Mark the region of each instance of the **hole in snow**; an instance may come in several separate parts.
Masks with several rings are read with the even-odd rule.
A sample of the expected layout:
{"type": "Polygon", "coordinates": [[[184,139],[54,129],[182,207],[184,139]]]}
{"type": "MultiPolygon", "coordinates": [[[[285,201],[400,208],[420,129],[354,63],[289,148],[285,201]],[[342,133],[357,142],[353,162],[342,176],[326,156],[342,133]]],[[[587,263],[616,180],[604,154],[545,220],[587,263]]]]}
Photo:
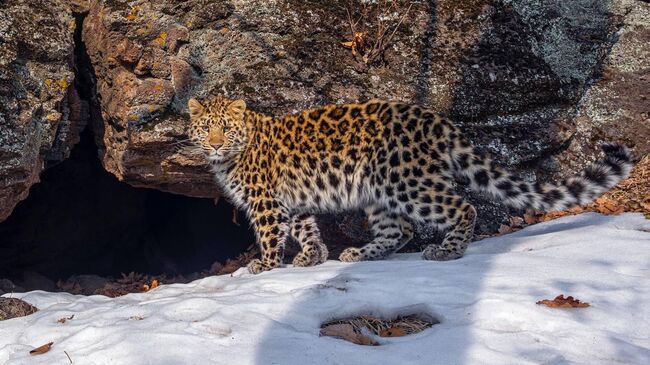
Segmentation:
{"type": "Polygon", "coordinates": [[[379,345],[372,337],[376,336],[383,337],[401,337],[421,332],[441,322],[429,314],[421,313],[419,314],[411,314],[397,315],[391,319],[387,319],[372,315],[362,315],[340,319],[331,320],[326,322],[321,325],[321,335],[340,338],[361,345],[379,345]]]}

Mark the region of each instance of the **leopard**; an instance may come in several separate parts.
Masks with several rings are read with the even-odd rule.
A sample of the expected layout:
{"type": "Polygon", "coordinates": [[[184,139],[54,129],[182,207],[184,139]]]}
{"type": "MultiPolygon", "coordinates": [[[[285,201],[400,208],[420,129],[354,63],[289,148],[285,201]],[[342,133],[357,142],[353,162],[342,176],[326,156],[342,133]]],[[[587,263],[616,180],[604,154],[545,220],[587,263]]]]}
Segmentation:
{"type": "Polygon", "coordinates": [[[189,98],[189,140],[206,160],[223,194],[238,208],[246,212],[260,249],[260,258],[253,259],[246,267],[254,274],[283,266],[285,244],[290,237],[299,243],[300,251],[291,262],[298,267],[313,266],[328,260],[328,248],[323,242],[315,217],[319,214],[361,210],[365,212],[373,239],[361,247],[347,247],[339,256],[339,261],[352,262],[382,259],[400,250],[414,238],[414,224],[428,225],[445,232],[441,243],[427,245],[421,253],[425,260],[444,261],[462,258],[473,236],[477,212],[473,205],[456,192],[456,183],[460,178],[473,190],[484,193],[512,208],[554,211],[588,203],[614,186],[629,174],[633,165],[631,151],[624,144],[606,143],[601,146],[604,156],[577,174],[557,182],[531,182],[497,164],[491,155],[472,145],[464,133],[445,115],[421,105],[388,100],[372,99],[357,103],[323,105],[278,117],[254,111],[241,99],[230,99],[222,95],[210,95],[202,99],[189,98]]]}

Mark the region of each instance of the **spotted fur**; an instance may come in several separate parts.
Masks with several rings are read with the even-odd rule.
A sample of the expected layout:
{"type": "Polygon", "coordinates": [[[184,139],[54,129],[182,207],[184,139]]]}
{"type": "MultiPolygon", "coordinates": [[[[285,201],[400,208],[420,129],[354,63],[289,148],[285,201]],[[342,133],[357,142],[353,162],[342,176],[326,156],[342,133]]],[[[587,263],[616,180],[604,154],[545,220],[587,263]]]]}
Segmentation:
{"type": "Polygon", "coordinates": [[[327,260],[327,249],[322,242],[313,214],[320,212],[336,212],[361,208],[365,210],[374,235],[373,241],[360,248],[347,248],[340,256],[341,261],[354,261],[380,259],[398,250],[413,237],[412,221],[447,229],[442,245],[429,245],[422,254],[426,260],[447,260],[461,258],[472,236],[476,214],[475,208],[453,191],[453,179],[459,176],[469,178],[472,188],[486,192],[512,207],[554,210],[589,202],[627,176],[632,166],[629,151],[621,145],[607,145],[603,147],[606,157],[581,173],[558,184],[530,183],[500,168],[488,156],[478,153],[447,118],[421,106],[372,99],[362,104],[329,105],[278,118],[248,110],[244,101],[215,96],[201,102],[191,98],[188,105],[191,117],[190,136],[208,158],[217,180],[226,195],[239,207],[246,210],[255,229],[262,253],[261,260],[254,260],[248,267],[254,273],[281,266],[285,241],[290,234],[301,244],[302,250],[293,261],[296,266],[314,265],[327,260]]]}

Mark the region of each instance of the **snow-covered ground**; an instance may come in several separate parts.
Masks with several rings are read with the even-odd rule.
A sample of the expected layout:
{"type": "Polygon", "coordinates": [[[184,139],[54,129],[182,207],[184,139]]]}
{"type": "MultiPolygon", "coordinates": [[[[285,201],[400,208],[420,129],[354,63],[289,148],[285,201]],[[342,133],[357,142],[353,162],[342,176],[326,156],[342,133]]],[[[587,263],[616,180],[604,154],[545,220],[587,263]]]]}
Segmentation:
{"type": "Polygon", "coordinates": [[[418,254],[400,254],[387,261],[346,264],[334,261],[312,268],[284,268],[254,276],[240,269],[232,276],[211,277],[183,285],[166,285],[143,294],[133,294],[114,299],[41,292],[16,295],[41,309],[31,316],[0,322],[0,364],[70,364],[64,350],[75,364],[281,364],[615,364],[650,364],[650,222],[637,213],[614,216],[584,214],[535,225],[518,232],[473,243],[464,258],[450,262],[421,261],[418,254]],[[326,320],[360,314],[391,316],[425,311],[443,322],[419,334],[398,338],[379,338],[380,346],[366,347],[329,337],[319,337],[319,326],[326,320]],[[553,309],[534,304],[537,300],[554,298],[558,294],[571,295],[592,305],[583,309],[553,309]],[[28,355],[31,348],[53,341],[51,352],[36,356],[28,355]],[[61,324],[56,320],[75,314],[73,319],[61,324]]]}

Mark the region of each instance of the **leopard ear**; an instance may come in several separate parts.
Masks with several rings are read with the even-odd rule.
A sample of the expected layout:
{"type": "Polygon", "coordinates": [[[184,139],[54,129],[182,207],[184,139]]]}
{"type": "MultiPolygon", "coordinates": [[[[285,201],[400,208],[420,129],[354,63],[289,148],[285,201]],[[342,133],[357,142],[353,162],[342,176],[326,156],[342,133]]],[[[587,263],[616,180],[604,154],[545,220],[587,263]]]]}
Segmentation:
{"type": "Polygon", "coordinates": [[[246,104],[244,100],[239,99],[234,101],[230,103],[228,107],[228,111],[238,118],[243,118],[243,115],[246,109],[246,104]]]}
{"type": "Polygon", "coordinates": [[[201,116],[204,112],[204,106],[197,100],[193,98],[190,98],[188,102],[188,107],[191,119],[195,119],[201,116]]]}

